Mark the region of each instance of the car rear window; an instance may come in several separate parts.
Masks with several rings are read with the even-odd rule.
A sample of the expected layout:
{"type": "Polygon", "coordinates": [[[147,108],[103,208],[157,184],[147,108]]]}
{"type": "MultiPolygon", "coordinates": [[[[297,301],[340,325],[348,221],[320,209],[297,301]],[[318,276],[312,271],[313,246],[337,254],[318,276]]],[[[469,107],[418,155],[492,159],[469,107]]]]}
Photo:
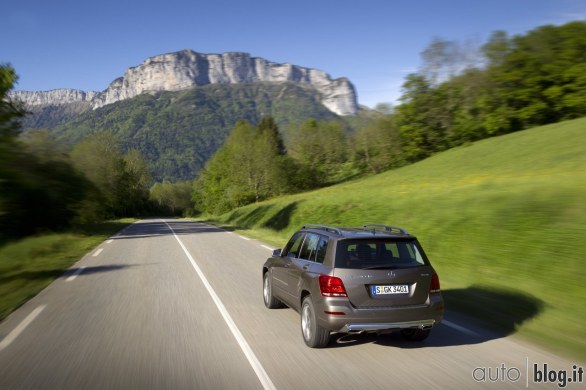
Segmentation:
{"type": "Polygon", "coordinates": [[[347,239],[349,240],[339,240],[336,252],[336,268],[348,268],[361,269],[370,268],[374,269],[379,268],[407,268],[420,266],[429,264],[424,252],[418,242],[413,239],[406,240],[386,239],[347,239]]]}

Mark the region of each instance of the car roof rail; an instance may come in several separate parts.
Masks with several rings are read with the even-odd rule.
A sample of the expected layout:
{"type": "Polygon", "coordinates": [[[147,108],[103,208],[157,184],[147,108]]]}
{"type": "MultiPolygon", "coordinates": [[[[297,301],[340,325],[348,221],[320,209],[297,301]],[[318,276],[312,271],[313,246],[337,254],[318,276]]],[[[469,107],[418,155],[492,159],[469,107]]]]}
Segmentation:
{"type": "Polygon", "coordinates": [[[314,224],[307,224],[302,227],[304,229],[314,229],[323,230],[329,232],[335,233],[339,235],[342,235],[342,231],[338,228],[324,225],[314,224]]]}
{"type": "Polygon", "coordinates": [[[378,230],[382,230],[386,232],[392,233],[409,234],[406,230],[400,227],[381,224],[367,224],[362,226],[365,229],[372,229],[374,232],[378,230]]]}

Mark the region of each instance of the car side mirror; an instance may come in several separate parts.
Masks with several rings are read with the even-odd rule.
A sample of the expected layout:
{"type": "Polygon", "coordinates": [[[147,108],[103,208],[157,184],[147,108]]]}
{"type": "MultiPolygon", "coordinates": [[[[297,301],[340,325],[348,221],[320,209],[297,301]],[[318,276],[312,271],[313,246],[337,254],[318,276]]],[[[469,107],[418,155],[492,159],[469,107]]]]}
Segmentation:
{"type": "Polygon", "coordinates": [[[282,249],[275,249],[273,252],[273,256],[276,257],[280,257],[282,252],[282,249]]]}

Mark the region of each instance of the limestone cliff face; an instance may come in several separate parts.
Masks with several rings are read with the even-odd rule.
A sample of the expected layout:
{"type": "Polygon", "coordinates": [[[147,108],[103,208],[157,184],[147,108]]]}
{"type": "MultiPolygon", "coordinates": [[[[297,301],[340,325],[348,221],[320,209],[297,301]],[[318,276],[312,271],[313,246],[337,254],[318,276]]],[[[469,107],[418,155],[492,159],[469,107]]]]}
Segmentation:
{"type": "Polygon", "coordinates": [[[99,93],[91,91],[87,92],[79,90],[69,89],[57,89],[55,90],[39,92],[31,91],[16,91],[10,94],[17,97],[21,100],[24,101],[27,106],[39,106],[60,105],[81,102],[91,103],[99,93]]]}
{"type": "Polygon", "coordinates": [[[67,104],[74,102],[88,102],[93,109],[145,93],[161,91],[177,91],[209,84],[243,84],[259,82],[291,82],[315,89],[319,94],[323,105],[331,111],[339,115],[355,115],[358,110],[356,93],[352,84],[345,78],[331,79],[329,75],[322,71],[289,64],[274,63],[261,58],[252,57],[247,53],[204,54],[188,50],[160,55],[149,58],[142,64],[128,69],[122,77],[114,80],[104,92],[88,92],[62,89],[45,92],[16,91],[12,94],[30,106],[67,104]]]}

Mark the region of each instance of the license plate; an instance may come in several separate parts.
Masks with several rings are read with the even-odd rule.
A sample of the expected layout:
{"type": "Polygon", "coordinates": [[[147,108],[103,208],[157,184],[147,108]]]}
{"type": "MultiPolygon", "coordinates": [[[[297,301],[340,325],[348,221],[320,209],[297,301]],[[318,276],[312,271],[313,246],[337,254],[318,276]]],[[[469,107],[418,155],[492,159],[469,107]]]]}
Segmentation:
{"type": "Polygon", "coordinates": [[[409,285],[371,285],[371,292],[373,296],[377,295],[394,294],[405,294],[409,293],[409,285]]]}

